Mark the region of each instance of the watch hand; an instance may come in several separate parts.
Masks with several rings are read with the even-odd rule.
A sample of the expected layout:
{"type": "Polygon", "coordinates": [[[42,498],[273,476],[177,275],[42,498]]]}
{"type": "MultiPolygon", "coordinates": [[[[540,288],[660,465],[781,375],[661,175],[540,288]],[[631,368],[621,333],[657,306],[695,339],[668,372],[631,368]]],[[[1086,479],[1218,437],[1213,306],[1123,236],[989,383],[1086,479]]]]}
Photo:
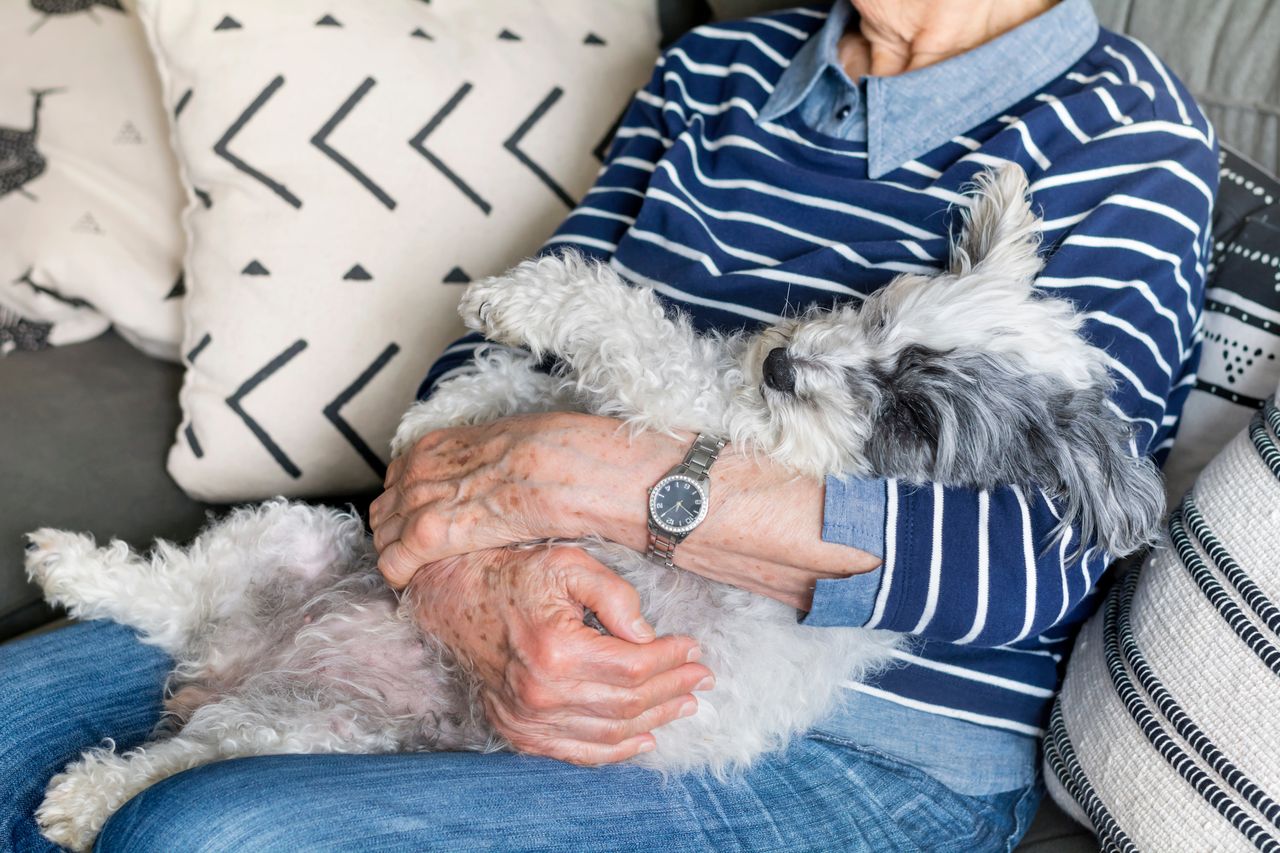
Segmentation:
{"type": "Polygon", "coordinates": [[[673,507],[672,512],[673,513],[678,509],[684,511],[686,515],[690,518],[694,517],[694,513],[689,510],[683,506],[683,501],[681,500],[673,507]]]}

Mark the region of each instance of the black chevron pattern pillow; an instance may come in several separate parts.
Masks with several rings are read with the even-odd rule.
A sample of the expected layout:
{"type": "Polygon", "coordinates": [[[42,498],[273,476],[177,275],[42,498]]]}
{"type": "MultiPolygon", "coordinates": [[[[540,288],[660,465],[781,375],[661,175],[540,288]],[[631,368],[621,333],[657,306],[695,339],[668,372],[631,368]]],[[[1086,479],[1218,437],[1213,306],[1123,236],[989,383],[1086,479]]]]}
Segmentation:
{"type": "Polygon", "coordinates": [[[585,191],[599,168],[600,142],[653,66],[660,37],[654,0],[249,0],[142,0],[140,6],[162,74],[175,144],[192,199],[184,217],[187,233],[184,419],[168,462],[172,475],[192,496],[224,502],[279,494],[320,496],[380,485],[389,437],[433,358],[461,331],[454,309],[464,283],[502,270],[538,249],[585,191]]]}

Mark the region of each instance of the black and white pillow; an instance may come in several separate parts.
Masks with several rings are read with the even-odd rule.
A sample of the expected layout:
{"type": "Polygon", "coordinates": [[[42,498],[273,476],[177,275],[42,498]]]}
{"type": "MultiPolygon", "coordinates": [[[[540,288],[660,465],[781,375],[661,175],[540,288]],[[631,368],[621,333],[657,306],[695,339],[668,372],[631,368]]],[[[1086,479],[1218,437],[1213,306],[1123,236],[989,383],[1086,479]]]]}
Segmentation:
{"type": "Polygon", "coordinates": [[[468,280],[500,272],[539,248],[590,185],[600,166],[604,139],[631,96],[650,74],[660,41],[655,0],[270,0],[140,0],[140,10],[158,61],[182,172],[192,197],[183,219],[187,230],[184,419],[169,458],[169,471],[188,493],[208,501],[231,501],[269,496],[346,493],[380,484],[390,436],[431,362],[461,331],[455,303],[468,280]]]}
{"type": "Polygon", "coordinates": [[[1274,398],[1280,378],[1280,183],[1234,153],[1224,151],[1205,317],[1202,363],[1167,470],[1174,501],[1166,538],[1139,567],[1124,573],[1096,615],[1082,628],[1045,738],[1045,778],[1056,803],[1097,833],[1106,851],[1280,849],[1280,413],[1274,398]]]}
{"type": "Polygon", "coordinates": [[[1123,573],[1097,614],[1085,626],[1077,639],[1061,694],[1054,706],[1045,740],[1044,774],[1053,799],[1080,822],[1093,828],[1107,851],[1273,850],[1280,847],[1280,558],[1280,409],[1270,399],[1202,472],[1169,521],[1169,537],[1136,569],[1123,573]]]}
{"type": "Polygon", "coordinates": [[[1225,146],[1220,156],[1220,189],[1215,205],[1213,258],[1208,268],[1202,352],[1197,384],[1187,401],[1173,450],[1165,467],[1170,503],[1181,497],[1203,467],[1248,420],[1280,383],[1280,181],[1225,146]]]}
{"type": "Polygon", "coordinates": [[[12,0],[0,4],[0,306],[25,320],[0,323],[0,349],[76,342],[97,335],[112,324],[127,338],[151,354],[176,359],[182,326],[179,276],[183,237],[178,219],[183,195],[171,149],[159,84],[138,18],[118,0],[12,0]]]}
{"type": "Polygon", "coordinates": [[[0,304],[0,355],[5,355],[15,351],[35,351],[47,347],[51,324],[28,320],[0,304]]]}

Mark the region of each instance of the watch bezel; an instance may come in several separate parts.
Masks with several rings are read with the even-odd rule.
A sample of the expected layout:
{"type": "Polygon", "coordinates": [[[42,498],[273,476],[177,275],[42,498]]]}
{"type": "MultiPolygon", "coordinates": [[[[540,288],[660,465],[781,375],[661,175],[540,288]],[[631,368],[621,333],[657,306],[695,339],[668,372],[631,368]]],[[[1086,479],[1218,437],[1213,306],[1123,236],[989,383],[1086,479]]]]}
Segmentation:
{"type": "Polygon", "coordinates": [[[649,490],[649,498],[648,502],[650,522],[661,531],[670,534],[682,536],[686,535],[700,525],[707,515],[709,508],[709,490],[705,481],[685,474],[669,474],[660,480],[649,490]],[[663,522],[658,515],[655,504],[659,491],[663,485],[676,480],[683,481],[690,484],[701,494],[702,500],[701,508],[697,515],[686,525],[680,526],[671,526],[663,522]]]}

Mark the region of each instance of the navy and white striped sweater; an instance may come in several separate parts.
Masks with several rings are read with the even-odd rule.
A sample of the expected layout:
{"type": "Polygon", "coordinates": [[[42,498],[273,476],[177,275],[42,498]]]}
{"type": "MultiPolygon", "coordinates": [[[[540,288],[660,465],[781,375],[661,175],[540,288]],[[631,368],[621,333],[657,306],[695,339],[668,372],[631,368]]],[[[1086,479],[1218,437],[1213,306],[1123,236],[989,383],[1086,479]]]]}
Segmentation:
{"type": "MultiPolygon", "coordinates": [[[[626,114],[596,185],[546,245],[550,252],[570,247],[609,261],[632,282],[650,285],[704,329],[752,327],[815,305],[862,298],[903,271],[941,267],[957,224],[956,206],[977,170],[1011,160],[1025,168],[1046,229],[1040,287],[1079,306],[1089,341],[1107,351],[1118,384],[1113,405],[1135,428],[1140,449],[1164,459],[1198,361],[1199,320],[1217,166],[1214,132],[1185,89],[1143,44],[1098,28],[1059,68],[1027,56],[1025,72],[1003,52],[1020,43],[1005,36],[969,54],[896,78],[870,78],[864,86],[865,139],[813,131],[796,109],[774,117],[769,109],[784,72],[828,16],[810,8],[697,29],[668,50],[626,114]],[[895,110],[895,94],[928,101],[933,85],[938,94],[931,112],[895,110]]],[[[854,689],[905,707],[1021,734],[1040,734],[1074,630],[1093,608],[1093,591],[1109,560],[1095,548],[1073,548],[1073,537],[1046,549],[1059,518],[1044,493],[1011,487],[982,491],[889,481],[883,486],[884,566],[875,573],[819,584],[808,625],[863,624],[918,636],[897,667],[854,689]],[[850,591],[871,584],[866,608],[849,608],[850,591]]],[[[424,382],[422,395],[466,365],[479,340],[468,337],[445,352],[424,382]]],[[[1053,28],[1085,2],[1067,0],[1038,25],[1045,38],[1063,38],[1053,28]]]]}

